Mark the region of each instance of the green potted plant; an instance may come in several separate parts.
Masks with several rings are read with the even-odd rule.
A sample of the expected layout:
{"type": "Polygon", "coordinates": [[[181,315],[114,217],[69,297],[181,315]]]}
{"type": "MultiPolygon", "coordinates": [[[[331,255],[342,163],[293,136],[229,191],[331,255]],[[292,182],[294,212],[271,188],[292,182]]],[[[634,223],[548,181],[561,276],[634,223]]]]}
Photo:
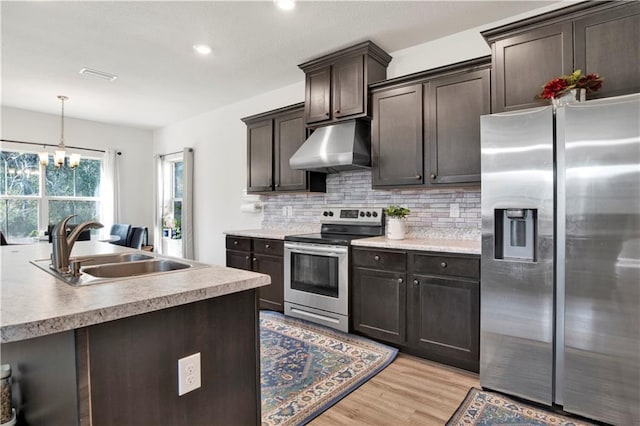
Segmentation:
{"type": "Polygon", "coordinates": [[[410,213],[410,209],[396,205],[392,205],[383,210],[388,220],[387,225],[387,239],[400,240],[405,239],[406,231],[406,216],[410,213]]]}

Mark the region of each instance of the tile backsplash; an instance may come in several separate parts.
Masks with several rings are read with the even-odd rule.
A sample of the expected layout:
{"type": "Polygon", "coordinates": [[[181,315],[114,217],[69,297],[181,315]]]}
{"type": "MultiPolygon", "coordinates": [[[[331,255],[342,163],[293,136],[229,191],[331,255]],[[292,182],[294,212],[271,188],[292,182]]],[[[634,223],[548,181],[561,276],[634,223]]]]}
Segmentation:
{"type": "Polygon", "coordinates": [[[407,218],[408,232],[415,237],[426,236],[436,238],[480,239],[481,218],[480,191],[479,187],[469,188],[406,189],[377,190],[371,189],[371,171],[363,170],[327,175],[327,192],[323,194],[289,194],[260,196],[263,203],[263,227],[308,230],[312,228],[318,229],[322,210],[326,207],[387,207],[394,203],[408,208],[412,211],[407,218]],[[451,217],[456,215],[458,209],[458,217],[451,217]]]}

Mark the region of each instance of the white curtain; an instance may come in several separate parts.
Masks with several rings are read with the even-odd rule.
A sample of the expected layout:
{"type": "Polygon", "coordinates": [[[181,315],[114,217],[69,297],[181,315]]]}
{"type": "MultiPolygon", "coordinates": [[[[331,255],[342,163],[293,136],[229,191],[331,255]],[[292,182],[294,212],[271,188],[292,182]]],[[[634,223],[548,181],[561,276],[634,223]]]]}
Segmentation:
{"type": "Polygon", "coordinates": [[[163,174],[163,159],[161,155],[155,155],[154,159],[155,161],[156,177],[154,180],[155,206],[156,205],[154,216],[154,250],[162,255],[163,249],[162,239],[163,235],[163,216],[162,218],[164,201],[163,174]]]}
{"type": "Polygon", "coordinates": [[[184,148],[183,155],[183,185],[182,218],[182,252],[184,258],[191,259],[195,259],[194,247],[193,212],[193,197],[194,193],[193,189],[194,181],[193,177],[194,161],[194,152],[192,148],[184,148]]]}
{"type": "Polygon", "coordinates": [[[102,182],[105,184],[101,187],[104,192],[101,205],[102,222],[108,232],[114,223],[120,223],[120,199],[118,153],[117,149],[106,149],[104,158],[102,172],[102,182]]]}

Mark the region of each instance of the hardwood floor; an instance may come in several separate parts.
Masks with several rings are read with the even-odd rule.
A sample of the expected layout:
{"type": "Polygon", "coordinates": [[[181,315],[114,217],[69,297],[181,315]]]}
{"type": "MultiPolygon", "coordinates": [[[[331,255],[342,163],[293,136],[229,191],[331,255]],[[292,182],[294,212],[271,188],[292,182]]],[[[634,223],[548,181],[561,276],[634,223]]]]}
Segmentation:
{"type": "Polygon", "coordinates": [[[382,425],[444,425],[462,401],[471,387],[479,387],[478,375],[448,367],[404,354],[398,354],[394,362],[373,378],[315,419],[309,425],[318,426],[355,425],[369,426],[382,425]]]}

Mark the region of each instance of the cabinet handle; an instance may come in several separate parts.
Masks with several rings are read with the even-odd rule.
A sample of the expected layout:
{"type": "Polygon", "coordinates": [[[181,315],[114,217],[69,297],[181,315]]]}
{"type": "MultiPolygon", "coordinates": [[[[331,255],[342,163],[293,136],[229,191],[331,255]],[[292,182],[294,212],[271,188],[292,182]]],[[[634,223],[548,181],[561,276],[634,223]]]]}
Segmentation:
{"type": "Polygon", "coordinates": [[[330,115],[329,111],[328,113],[327,111],[325,114],[326,117],[329,117],[330,115]]]}
{"type": "Polygon", "coordinates": [[[399,284],[401,284],[405,281],[404,280],[403,278],[398,278],[398,280],[397,280],[399,284]]]}
{"type": "Polygon", "coordinates": [[[435,176],[437,175],[432,173],[430,176],[431,179],[436,179],[437,176],[435,176]]]}
{"type": "Polygon", "coordinates": [[[418,280],[416,279],[414,279],[413,282],[414,285],[418,285],[420,284],[418,280]]]}
{"type": "Polygon", "coordinates": [[[240,243],[236,240],[234,240],[233,243],[234,245],[238,245],[240,243]]]}
{"type": "Polygon", "coordinates": [[[340,112],[340,110],[335,110],[335,114],[339,114],[340,112]]]}
{"type": "Polygon", "coordinates": [[[280,185],[279,184],[275,184],[275,187],[279,187],[280,185]]]}
{"type": "Polygon", "coordinates": [[[447,263],[443,261],[443,262],[440,263],[440,267],[442,268],[446,268],[447,267],[447,263]]]}
{"type": "Polygon", "coordinates": [[[414,177],[418,180],[419,180],[423,177],[421,175],[417,175],[414,177]]]}
{"type": "Polygon", "coordinates": [[[379,261],[380,260],[380,256],[376,255],[374,256],[374,260],[379,261]]]}
{"type": "Polygon", "coordinates": [[[270,244],[265,244],[265,248],[269,249],[270,248],[271,248],[270,244]]]}
{"type": "Polygon", "coordinates": [[[252,259],[255,263],[258,259],[256,257],[253,257],[252,259]]]}
{"type": "Polygon", "coordinates": [[[245,256],[245,259],[248,260],[250,259],[250,256],[246,255],[248,256],[245,256]]]}

